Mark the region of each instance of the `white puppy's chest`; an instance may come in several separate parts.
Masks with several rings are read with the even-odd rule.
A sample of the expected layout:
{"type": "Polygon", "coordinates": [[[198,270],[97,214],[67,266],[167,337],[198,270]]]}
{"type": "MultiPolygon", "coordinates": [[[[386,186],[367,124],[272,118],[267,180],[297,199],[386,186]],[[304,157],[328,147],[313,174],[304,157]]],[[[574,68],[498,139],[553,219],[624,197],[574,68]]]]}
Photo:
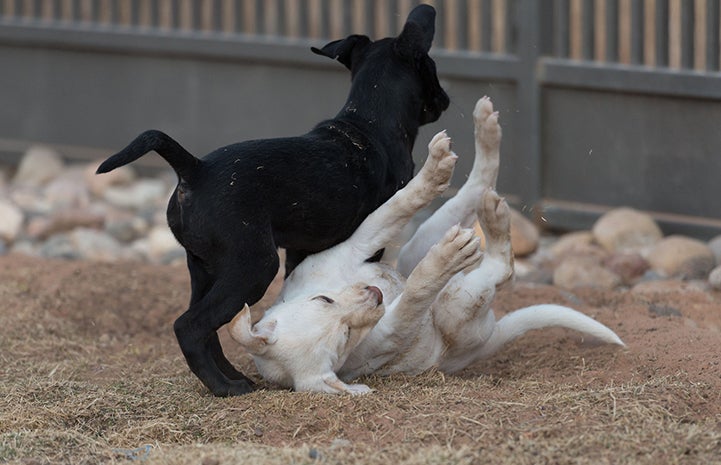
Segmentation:
{"type": "Polygon", "coordinates": [[[288,302],[301,298],[340,290],[359,283],[377,287],[383,292],[383,302],[390,303],[402,293],[406,279],[392,267],[383,263],[364,263],[360,265],[349,266],[347,260],[345,265],[335,260],[331,263],[318,260],[308,260],[316,257],[308,257],[291,275],[285,282],[276,303],[288,302]]]}

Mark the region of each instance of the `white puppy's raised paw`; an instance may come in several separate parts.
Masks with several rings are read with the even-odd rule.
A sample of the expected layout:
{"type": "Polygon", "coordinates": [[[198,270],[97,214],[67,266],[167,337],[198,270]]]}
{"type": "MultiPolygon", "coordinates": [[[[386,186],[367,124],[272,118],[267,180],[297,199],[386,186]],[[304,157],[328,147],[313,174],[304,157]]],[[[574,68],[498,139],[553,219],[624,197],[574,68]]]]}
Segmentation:
{"type": "Polygon", "coordinates": [[[436,194],[445,191],[450,184],[450,180],[458,157],[451,151],[451,139],[447,135],[445,131],[441,131],[434,136],[428,146],[429,154],[424,165],[419,174],[423,177],[425,184],[433,189],[436,194]]]}
{"type": "Polygon", "coordinates": [[[484,150],[488,153],[497,151],[499,148],[502,134],[501,127],[498,120],[499,118],[499,114],[496,110],[488,116],[484,122],[481,128],[480,141],[484,150]]]}
{"type": "Polygon", "coordinates": [[[481,224],[485,234],[491,239],[510,241],[510,208],[505,200],[498,195],[497,192],[491,189],[486,189],[483,194],[479,208],[477,213],[481,221],[481,224]]]}
{"type": "Polygon", "coordinates": [[[445,278],[449,278],[457,273],[477,264],[483,258],[483,253],[480,247],[480,240],[474,233],[473,229],[465,229],[457,225],[449,229],[441,240],[437,244],[433,246],[429,252],[435,265],[438,267],[439,275],[445,278]]]}
{"type": "Polygon", "coordinates": [[[478,100],[475,106],[473,113],[474,123],[476,131],[480,131],[483,124],[486,120],[493,112],[493,106],[492,102],[488,96],[484,96],[478,100]]]}

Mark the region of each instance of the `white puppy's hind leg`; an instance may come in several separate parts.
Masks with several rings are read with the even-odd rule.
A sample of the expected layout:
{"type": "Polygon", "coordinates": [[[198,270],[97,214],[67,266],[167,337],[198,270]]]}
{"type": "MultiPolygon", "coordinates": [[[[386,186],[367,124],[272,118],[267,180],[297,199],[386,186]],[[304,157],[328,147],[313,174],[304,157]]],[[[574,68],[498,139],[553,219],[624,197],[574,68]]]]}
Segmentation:
{"type": "Polygon", "coordinates": [[[363,342],[377,347],[393,340],[393,356],[386,358],[378,369],[378,373],[385,374],[397,372],[416,373],[431,367],[444,348],[436,336],[432,318],[431,306],[438,296],[439,292],[454,275],[478,263],[482,256],[479,239],[471,229],[462,229],[457,225],[450,229],[439,243],[434,246],[413,271],[407,280],[405,290],[388,308],[382,321],[382,325],[385,341],[379,342],[370,338],[363,342]]]}
{"type": "Polygon", "coordinates": [[[513,273],[512,254],[510,242],[510,208],[493,190],[486,190],[478,207],[478,215],[486,237],[486,252],[480,266],[466,274],[457,274],[442,291],[433,307],[434,320],[437,328],[441,333],[448,346],[440,368],[445,371],[455,371],[466,366],[469,349],[482,344],[492,335],[495,324],[495,317],[490,306],[498,286],[512,277],[513,273]]]}
{"type": "Polygon", "coordinates": [[[459,224],[465,228],[470,227],[476,219],[475,208],[485,188],[494,188],[497,180],[500,152],[501,128],[498,122],[498,113],[493,111],[493,105],[488,97],[484,97],[477,102],[473,115],[476,150],[473,167],[467,180],[454,197],[450,199],[419,227],[413,236],[400,251],[397,269],[405,276],[409,274],[427,252],[443,235],[452,225],[459,224]]]}
{"type": "Polygon", "coordinates": [[[480,246],[480,239],[474,235],[474,231],[470,229],[463,229],[456,225],[449,229],[438,244],[434,245],[408,277],[405,288],[393,311],[389,315],[393,320],[394,332],[406,330],[413,331],[417,326],[414,322],[420,317],[429,314],[430,307],[436,299],[439,293],[446,285],[452,277],[463,270],[475,265],[481,260],[483,255],[480,246]]]}
{"type": "Polygon", "coordinates": [[[457,157],[451,150],[451,140],[444,131],[440,131],[431,141],[428,147],[429,153],[424,165],[416,176],[402,189],[397,192],[387,201],[367,217],[347,242],[362,255],[364,260],[386,246],[399,235],[404,226],[409,222],[413,215],[426,206],[436,197],[448,188],[457,157]]]}
{"type": "Polygon", "coordinates": [[[510,209],[506,201],[499,196],[494,190],[488,189],[483,194],[477,212],[479,223],[486,239],[486,256],[493,260],[494,264],[491,275],[487,277],[498,286],[512,278],[514,272],[513,263],[513,255],[510,234],[510,209]]]}

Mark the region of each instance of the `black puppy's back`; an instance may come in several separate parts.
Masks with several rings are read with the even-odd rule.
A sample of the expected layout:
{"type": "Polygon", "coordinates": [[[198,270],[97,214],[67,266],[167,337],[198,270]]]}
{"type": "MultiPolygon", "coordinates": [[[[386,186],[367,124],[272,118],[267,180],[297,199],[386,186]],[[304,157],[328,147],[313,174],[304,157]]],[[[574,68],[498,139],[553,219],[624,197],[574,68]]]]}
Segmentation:
{"type": "Polygon", "coordinates": [[[219,148],[203,158],[194,181],[183,188],[199,195],[212,192],[214,199],[196,199],[212,217],[223,217],[221,209],[256,222],[267,217],[277,246],[312,253],[318,252],[338,243],[350,235],[366,216],[407,182],[413,175],[413,159],[397,154],[393,150],[407,150],[402,147],[385,147],[356,129],[351,123],[330,119],[303,136],[272,139],[251,140],[219,148]],[[219,211],[207,211],[208,207],[219,211]]]}

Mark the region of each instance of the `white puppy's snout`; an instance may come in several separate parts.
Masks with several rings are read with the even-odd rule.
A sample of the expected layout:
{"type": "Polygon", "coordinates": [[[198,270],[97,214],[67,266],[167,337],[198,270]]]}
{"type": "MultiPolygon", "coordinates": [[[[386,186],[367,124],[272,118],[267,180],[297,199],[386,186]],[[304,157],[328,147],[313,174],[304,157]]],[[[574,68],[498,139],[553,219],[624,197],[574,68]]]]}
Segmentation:
{"type": "Polygon", "coordinates": [[[383,303],[383,294],[381,290],[378,287],[374,286],[366,286],[364,289],[376,297],[377,305],[379,305],[383,303]]]}

